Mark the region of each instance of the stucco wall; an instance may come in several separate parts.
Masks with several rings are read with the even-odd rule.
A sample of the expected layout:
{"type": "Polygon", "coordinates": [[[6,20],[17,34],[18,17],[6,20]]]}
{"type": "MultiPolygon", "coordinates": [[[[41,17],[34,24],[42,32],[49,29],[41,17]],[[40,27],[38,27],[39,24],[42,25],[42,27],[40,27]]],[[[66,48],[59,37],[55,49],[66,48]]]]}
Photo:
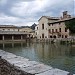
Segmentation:
{"type": "Polygon", "coordinates": [[[39,22],[39,39],[40,39],[42,38],[42,34],[44,34],[44,38],[47,37],[48,39],[48,19],[44,17],[43,16],[39,22]],[[44,29],[42,29],[42,24],[44,24],[44,29]],[[41,38],[40,37],[41,35],[41,38]]]}

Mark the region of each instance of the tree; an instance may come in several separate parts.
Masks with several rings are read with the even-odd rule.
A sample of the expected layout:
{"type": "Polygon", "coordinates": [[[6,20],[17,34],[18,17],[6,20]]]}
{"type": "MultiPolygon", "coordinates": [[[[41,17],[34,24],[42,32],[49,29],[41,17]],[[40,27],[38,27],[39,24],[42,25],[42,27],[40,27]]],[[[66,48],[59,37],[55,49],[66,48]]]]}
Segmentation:
{"type": "Polygon", "coordinates": [[[70,30],[71,33],[75,33],[75,18],[65,21],[66,28],[70,30]]]}

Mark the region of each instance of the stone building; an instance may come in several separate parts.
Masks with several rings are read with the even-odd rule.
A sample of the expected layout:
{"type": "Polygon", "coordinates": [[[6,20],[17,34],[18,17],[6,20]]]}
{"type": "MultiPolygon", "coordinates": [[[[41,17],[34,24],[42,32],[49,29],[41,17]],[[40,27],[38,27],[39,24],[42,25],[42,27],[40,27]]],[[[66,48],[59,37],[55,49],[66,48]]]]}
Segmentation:
{"type": "Polygon", "coordinates": [[[0,41],[4,41],[7,40],[12,41],[23,40],[23,41],[27,39],[32,37],[32,32],[31,34],[32,29],[28,28],[25,28],[12,25],[0,25],[0,41]]]}
{"type": "Polygon", "coordinates": [[[63,17],[55,17],[43,16],[38,20],[39,24],[35,27],[35,32],[37,39],[43,39],[56,38],[69,38],[70,37],[69,33],[70,33],[69,29],[66,28],[65,21],[73,19],[74,18],[70,16],[72,15],[68,15],[67,11],[64,11],[63,13],[63,17]]]}
{"type": "Polygon", "coordinates": [[[19,31],[28,32],[30,32],[28,33],[32,32],[32,29],[27,27],[21,27],[20,26],[19,31]]]}
{"type": "Polygon", "coordinates": [[[19,28],[17,26],[11,25],[0,25],[0,31],[19,31],[19,28]]]}

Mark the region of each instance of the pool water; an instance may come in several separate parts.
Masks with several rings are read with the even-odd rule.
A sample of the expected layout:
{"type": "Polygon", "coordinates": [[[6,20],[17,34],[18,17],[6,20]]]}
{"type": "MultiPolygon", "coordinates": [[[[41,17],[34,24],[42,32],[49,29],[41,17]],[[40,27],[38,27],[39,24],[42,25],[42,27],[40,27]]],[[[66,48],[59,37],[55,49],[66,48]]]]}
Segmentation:
{"type": "Polygon", "coordinates": [[[57,68],[68,71],[72,73],[75,73],[75,46],[70,45],[66,45],[65,43],[65,45],[61,45],[58,43],[51,44],[45,43],[26,43],[20,42],[22,43],[1,43],[0,45],[0,49],[3,49],[4,50],[15,54],[29,59],[32,60],[40,62],[44,62],[43,63],[51,66],[57,68]]]}

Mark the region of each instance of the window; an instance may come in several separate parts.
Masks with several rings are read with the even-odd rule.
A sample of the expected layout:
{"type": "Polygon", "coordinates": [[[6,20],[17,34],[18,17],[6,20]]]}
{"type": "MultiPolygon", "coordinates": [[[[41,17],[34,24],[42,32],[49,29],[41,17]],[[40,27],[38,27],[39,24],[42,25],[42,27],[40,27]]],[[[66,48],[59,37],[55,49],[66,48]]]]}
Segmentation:
{"type": "Polygon", "coordinates": [[[57,30],[56,28],[56,32],[59,32],[57,30]]]}
{"type": "Polygon", "coordinates": [[[51,29],[49,29],[49,33],[51,33],[51,29]]]}
{"type": "Polygon", "coordinates": [[[37,29],[38,31],[38,26],[37,29]]]}
{"type": "Polygon", "coordinates": [[[63,34],[62,37],[63,38],[64,38],[63,34]]]}
{"type": "Polygon", "coordinates": [[[40,37],[41,39],[41,36],[40,37]]]}
{"type": "Polygon", "coordinates": [[[49,37],[52,38],[52,36],[49,37]]]}
{"type": "Polygon", "coordinates": [[[44,24],[42,24],[42,29],[44,29],[44,24]]]}
{"type": "Polygon", "coordinates": [[[67,32],[67,28],[65,28],[65,32],[67,32]]]}
{"type": "Polygon", "coordinates": [[[44,38],[44,34],[42,34],[42,38],[44,38]]]}
{"type": "Polygon", "coordinates": [[[55,38],[56,38],[56,35],[52,36],[55,38]]]}
{"type": "Polygon", "coordinates": [[[65,38],[67,38],[67,35],[65,35],[65,38]]]}
{"type": "Polygon", "coordinates": [[[37,31],[36,34],[37,36],[37,31]]]}
{"type": "Polygon", "coordinates": [[[61,28],[59,28],[59,32],[61,32],[61,28]]]}
{"type": "Polygon", "coordinates": [[[44,37],[47,38],[47,36],[44,37]]]}
{"type": "Polygon", "coordinates": [[[52,32],[54,32],[54,29],[52,29],[52,32]]]}
{"type": "Polygon", "coordinates": [[[50,23],[49,26],[51,25],[50,23]]]}

